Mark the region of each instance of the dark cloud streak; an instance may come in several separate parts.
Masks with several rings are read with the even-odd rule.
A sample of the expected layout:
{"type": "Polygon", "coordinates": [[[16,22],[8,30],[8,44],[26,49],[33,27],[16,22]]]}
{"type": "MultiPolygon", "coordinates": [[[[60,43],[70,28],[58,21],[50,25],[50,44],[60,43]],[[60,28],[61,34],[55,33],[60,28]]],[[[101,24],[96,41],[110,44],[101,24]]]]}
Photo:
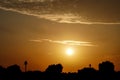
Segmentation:
{"type": "Polygon", "coordinates": [[[120,5],[119,6],[120,2],[119,0],[86,0],[1,0],[0,3],[0,8],[7,10],[10,10],[19,12],[23,14],[26,14],[35,16],[46,19],[63,23],[74,23],[91,24],[120,24],[120,5]]]}

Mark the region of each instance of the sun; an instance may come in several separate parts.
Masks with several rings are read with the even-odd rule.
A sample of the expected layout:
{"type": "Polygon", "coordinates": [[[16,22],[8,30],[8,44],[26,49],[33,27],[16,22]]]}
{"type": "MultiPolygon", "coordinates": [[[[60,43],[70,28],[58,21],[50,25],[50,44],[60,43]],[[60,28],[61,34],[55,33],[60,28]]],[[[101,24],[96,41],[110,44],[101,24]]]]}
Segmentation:
{"type": "Polygon", "coordinates": [[[73,48],[68,48],[66,49],[66,53],[68,56],[72,56],[74,52],[73,48]]]}

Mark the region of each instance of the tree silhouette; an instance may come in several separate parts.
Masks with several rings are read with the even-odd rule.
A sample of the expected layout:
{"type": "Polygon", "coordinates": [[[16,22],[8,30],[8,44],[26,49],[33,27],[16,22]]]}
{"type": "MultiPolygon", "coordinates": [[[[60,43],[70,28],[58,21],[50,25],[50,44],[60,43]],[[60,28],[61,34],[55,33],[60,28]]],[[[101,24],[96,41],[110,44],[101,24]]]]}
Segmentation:
{"type": "Polygon", "coordinates": [[[50,73],[61,73],[63,68],[64,67],[60,64],[56,64],[56,66],[54,63],[53,65],[49,65],[45,72],[50,73]]]}
{"type": "Polygon", "coordinates": [[[0,73],[1,75],[4,71],[5,73],[5,67],[4,69],[1,65],[0,67],[0,73]]]}
{"type": "MultiPolygon", "coordinates": [[[[2,68],[4,67],[0,66],[0,80],[120,80],[120,70],[119,72],[115,72],[114,69],[114,65],[113,63],[109,61],[106,61],[99,64],[99,70],[97,70],[90,66],[92,65],[90,63],[88,67],[85,67],[77,71],[79,72],[75,73],[77,72],[62,73],[63,66],[60,64],[55,64],[49,65],[45,71],[46,72],[37,71],[33,71],[21,72],[20,68],[19,66],[15,64],[15,65],[8,66],[7,68],[2,68]]],[[[24,63],[25,67],[25,71],[26,71],[27,65],[28,64],[26,60],[24,63]]]]}
{"type": "Polygon", "coordinates": [[[28,62],[26,61],[24,62],[25,68],[25,73],[27,70],[27,66],[28,62]]]}
{"type": "Polygon", "coordinates": [[[114,71],[114,64],[113,63],[109,61],[106,61],[99,64],[99,71],[105,73],[113,73],[114,71]]]}
{"type": "Polygon", "coordinates": [[[15,64],[16,65],[12,65],[7,67],[7,71],[8,73],[17,74],[21,73],[20,66],[19,66],[15,64]]]}
{"type": "Polygon", "coordinates": [[[0,67],[0,80],[2,80],[4,77],[5,71],[6,73],[6,69],[1,66],[0,67]]]}
{"type": "Polygon", "coordinates": [[[89,68],[93,67],[91,66],[93,65],[89,64],[89,68]]]}

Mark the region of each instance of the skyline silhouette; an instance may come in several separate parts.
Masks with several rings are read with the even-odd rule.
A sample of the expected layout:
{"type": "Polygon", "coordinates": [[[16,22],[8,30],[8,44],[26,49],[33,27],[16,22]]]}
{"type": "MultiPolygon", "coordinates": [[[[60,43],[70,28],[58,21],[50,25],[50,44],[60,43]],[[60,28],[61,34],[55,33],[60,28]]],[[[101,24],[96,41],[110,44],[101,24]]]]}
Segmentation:
{"type": "Polygon", "coordinates": [[[62,72],[63,68],[62,64],[53,64],[48,66],[44,72],[40,71],[21,71],[19,66],[15,64],[16,65],[7,66],[9,67],[5,68],[1,66],[0,67],[0,80],[89,80],[87,79],[92,80],[119,80],[120,78],[120,71],[114,71],[114,64],[112,62],[108,61],[103,61],[105,62],[99,63],[99,70],[94,69],[91,65],[88,67],[86,67],[82,69],[78,70],[78,72],[62,72]]]}
{"type": "MultiPolygon", "coordinates": [[[[89,64],[89,66],[88,67],[84,67],[80,69],[80,70],[84,69],[88,69],[86,68],[91,69],[89,68],[96,70],[96,71],[107,72],[111,71],[112,72],[116,71],[115,69],[115,65],[110,61],[104,61],[98,64],[98,69],[96,69],[91,65],[93,64],[89,64]]],[[[56,74],[58,70],[58,73],[61,73],[63,69],[63,68],[62,64],[58,63],[60,64],[54,64],[48,65],[48,67],[43,71],[40,72],[46,72],[48,73],[53,71],[54,73],[54,70],[56,74]]],[[[1,70],[2,68],[5,69],[10,69],[8,68],[13,69],[11,67],[15,68],[19,68],[20,70],[18,71],[27,72],[32,70],[27,70],[28,61],[24,61],[24,67],[25,65],[24,70],[21,70],[20,66],[18,64],[10,65],[5,68],[1,65],[0,66],[1,70]]],[[[68,73],[71,71],[66,72],[68,73]]],[[[40,69],[38,70],[40,71],[40,69]]],[[[79,72],[79,68],[78,71],[79,72]]],[[[117,72],[118,72],[119,71],[117,71],[117,72]]],[[[74,72],[73,71],[73,73],[74,73],[74,72]]]]}

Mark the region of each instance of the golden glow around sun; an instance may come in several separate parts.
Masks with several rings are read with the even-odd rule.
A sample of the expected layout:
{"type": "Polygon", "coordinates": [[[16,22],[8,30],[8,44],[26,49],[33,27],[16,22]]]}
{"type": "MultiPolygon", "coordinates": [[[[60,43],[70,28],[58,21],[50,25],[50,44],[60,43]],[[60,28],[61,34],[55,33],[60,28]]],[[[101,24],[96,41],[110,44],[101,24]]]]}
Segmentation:
{"type": "Polygon", "coordinates": [[[69,56],[73,55],[74,51],[72,48],[67,48],[66,50],[66,54],[69,56]]]}

